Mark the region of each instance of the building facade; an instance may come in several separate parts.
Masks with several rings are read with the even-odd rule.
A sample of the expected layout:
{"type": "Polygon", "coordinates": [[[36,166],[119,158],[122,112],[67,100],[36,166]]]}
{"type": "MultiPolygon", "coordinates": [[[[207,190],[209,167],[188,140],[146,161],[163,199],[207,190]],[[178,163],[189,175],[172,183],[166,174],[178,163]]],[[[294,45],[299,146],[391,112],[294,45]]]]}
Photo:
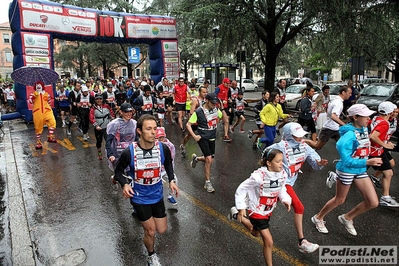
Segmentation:
{"type": "Polygon", "coordinates": [[[0,75],[0,79],[4,80],[9,79],[11,74],[13,70],[13,55],[11,45],[11,39],[12,33],[11,31],[9,22],[0,23],[0,75]]]}

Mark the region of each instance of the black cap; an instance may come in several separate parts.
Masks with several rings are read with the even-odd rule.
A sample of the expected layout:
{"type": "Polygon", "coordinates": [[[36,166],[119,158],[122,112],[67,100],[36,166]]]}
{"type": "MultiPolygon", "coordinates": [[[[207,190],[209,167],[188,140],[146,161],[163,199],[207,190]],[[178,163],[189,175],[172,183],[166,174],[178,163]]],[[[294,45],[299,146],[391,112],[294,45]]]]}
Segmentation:
{"type": "Polygon", "coordinates": [[[95,95],[95,99],[100,99],[98,98],[103,99],[103,97],[101,93],[99,93],[95,95]]]}
{"type": "Polygon", "coordinates": [[[144,85],[143,91],[145,92],[146,91],[151,91],[151,87],[148,85],[144,85]]]}
{"type": "Polygon", "coordinates": [[[133,111],[132,105],[129,103],[123,103],[120,108],[122,112],[128,112],[133,111]]]}
{"type": "Polygon", "coordinates": [[[215,93],[209,93],[206,95],[206,99],[215,104],[219,102],[219,101],[215,93]]]}

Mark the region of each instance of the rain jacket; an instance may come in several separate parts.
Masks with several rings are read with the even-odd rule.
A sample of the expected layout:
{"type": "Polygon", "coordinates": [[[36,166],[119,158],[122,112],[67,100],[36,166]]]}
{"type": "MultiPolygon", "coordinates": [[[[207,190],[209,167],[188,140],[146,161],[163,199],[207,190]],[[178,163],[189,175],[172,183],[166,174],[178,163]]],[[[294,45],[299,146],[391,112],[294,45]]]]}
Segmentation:
{"type": "Polygon", "coordinates": [[[296,141],[293,137],[291,133],[291,128],[293,125],[293,123],[287,123],[283,128],[283,135],[281,141],[270,146],[265,149],[277,149],[283,152],[283,158],[284,170],[288,173],[288,177],[286,180],[286,184],[289,185],[294,186],[296,180],[301,166],[306,161],[310,164],[313,169],[318,170],[322,169],[324,167],[318,165],[317,161],[321,161],[321,158],[317,152],[302,140],[301,142],[296,141]],[[297,167],[296,171],[292,170],[297,167]]]}
{"type": "Polygon", "coordinates": [[[356,150],[359,145],[359,143],[356,137],[355,130],[362,134],[369,131],[367,128],[357,128],[355,127],[350,123],[340,127],[339,131],[340,135],[340,138],[336,144],[336,147],[340,156],[340,161],[336,164],[336,169],[342,172],[355,175],[363,173],[367,170],[366,164],[367,158],[362,159],[358,158],[354,159],[352,156],[356,150]]]}

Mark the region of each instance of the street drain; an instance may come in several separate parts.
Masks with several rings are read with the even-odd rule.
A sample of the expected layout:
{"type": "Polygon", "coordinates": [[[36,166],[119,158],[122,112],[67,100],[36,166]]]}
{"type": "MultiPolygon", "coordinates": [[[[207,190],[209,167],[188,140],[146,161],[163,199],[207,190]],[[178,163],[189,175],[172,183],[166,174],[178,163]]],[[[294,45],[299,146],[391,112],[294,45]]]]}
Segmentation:
{"type": "Polygon", "coordinates": [[[72,266],[79,265],[85,261],[86,259],[86,255],[83,249],[78,249],[70,252],[57,258],[53,266],[72,266]]]}

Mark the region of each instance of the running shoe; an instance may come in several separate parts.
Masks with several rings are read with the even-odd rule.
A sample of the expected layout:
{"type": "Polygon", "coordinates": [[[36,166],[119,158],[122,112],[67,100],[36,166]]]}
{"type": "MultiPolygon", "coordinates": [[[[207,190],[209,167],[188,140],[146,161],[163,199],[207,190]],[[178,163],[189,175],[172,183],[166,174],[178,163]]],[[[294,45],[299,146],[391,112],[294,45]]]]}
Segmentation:
{"type": "Polygon", "coordinates": [[[256,146],[258,149],[261,149],[262,147],[261,139],[259,138],[258,138],[256,146]]]}
{"type": "Polygon", "coordinates": [[[147,260],[148,266],[162,266],[156,253],[155,253],[152,255],[147,257],[147,260]]]}
{"type": "Polygon", "coordinates": [[[279,137],[281,134],[279,129],[276,129],[276,133],[279,137]]]}
{"type": "Polygon", "coordinates": [[[247,135],[248,139],[252,139],[253,135],[253,130],[249,130],[247,135]]]}
{"type": "Polygon", "coordinates": [[[180,151],[183,156],[187,155],[186,154],[186,150],[184,145],[182,144],[180,144],[180,151]]]}
{"type": "Polygon", "coordinates": [[[211,183],[212,182],[205,182],[204,189],[206,189],[208,193],[212,193],[215,192],[215,191],[211,183]]]}
{"type": "Polygon", "coordinates": [[[237,220],[237,216],[238,212],[237,208],[234,206],[230,209],[230,212],[228,216],[228,218],[233,220],[237,220]]]}
{"type": "Polygon", "coordinates": [[[245,130],[241,129],[239,131],[240,134],[244,134],[245,132],[245,130]]]}
{"type": "Polygon", "coordinates": [[[382,188],[382,185],[380,181],[380,178],[377,177],[372,174],[371,173],[370,178],[373,184],[376,188],[382,188]]]}
{"type": "Polygon", "coordinates": [[[332,188],[333,184],[336,182],[337,178],[337,174],[333,171],[329,171],[328,174],[328,176],[326,180],[326,184],[328,188],[332,188]]]}
{"type": "Polygon", "coordinates": [[[70,136],[71,135],[71,131],[69,127],[67,130],[67,135],[70,136]]]}
{"type": "Polygon", "coordinates": [[[195,168],[198,161],[197,159],[197,155],[194,153],[192,155],[192,159],[191,163],[190,163],[192,168],[195,168]]]}
{"type": "Polygon", "coordinates": [[[303,239],[301,245],[298,244],[299,251],[303,253],[311,253],[315,251],[319,248],[319,245],[310,242],[305,239],[303,239]]]}
{"type": "Polygon", "coordinates": [[[169,203],[173,205],[177,205],[177,201],[175,199],[172,195],[169,195],[167,199],[169,203]]]}
{"type": "Polygon", "coordinates": [[[117,185],[118,182],[114,179],[114,175],[111,176],[111,180],[113,184],[113,185],[117,185]]]}
{"type": "Polygon", "coordinates": [[[344,216],[344,214],[339,216],[338,215],[338,220],[343,224],[348,232],[352,235],[356,236],[357,234],[357,233],[353,225],[353,221],[346,220],[344,216]]]}
{"type": "Polygon", "coordinates": [[[229,126],[229,129],[230,133],[234,133],[234,127],[233,126],[229,126]]]}
{"type": "Polygon", "coordinates": [[[98,159],[101,160],[102,160],[102,153],[100,150],[98,153],[98,159]]]}
{"type": "Polygon", "coordinates": [[[311,219],[311,221],[315,224],[316,228],[320,233],[327,234],[328,232],[327,228],[325,226],[325,222],[322,220],[317,219],[315,214],[311,219]]]}
{"type": "Polygon", "coordinates": [[[83,134],[83,141],[88,141],[88,134],[83,134]]]}
{"type": "Polygon", "coordinates": [[[382,206],[395,207],[399,207],[399,204],[394,197],[389,196],[383,197],[385,196],[381,196],[380,201],[380,205],[382,206]]]}
{"type": "Polygon", "coordinates": [[[228,137],[230,136],[224,136],[223,138],[223,142],[231,142],[232,140],[228,137]]]}
{"type": "Polygon", "coordinates": [[[62,120],[62,128],[65,128],[66,126],[66,124],[65,120],[62,120]]]}

